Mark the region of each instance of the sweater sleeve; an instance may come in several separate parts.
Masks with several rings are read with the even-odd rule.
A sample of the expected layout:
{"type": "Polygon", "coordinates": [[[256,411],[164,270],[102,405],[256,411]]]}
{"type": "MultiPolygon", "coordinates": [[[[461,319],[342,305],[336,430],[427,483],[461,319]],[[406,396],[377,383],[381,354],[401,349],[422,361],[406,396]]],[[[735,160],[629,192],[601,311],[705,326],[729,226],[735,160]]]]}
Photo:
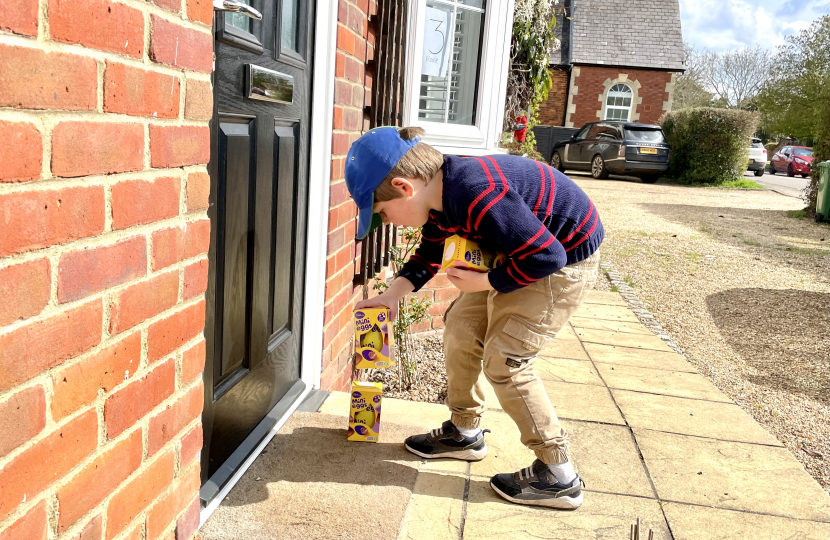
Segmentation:
{"type": "Polygon", "coordinates": [[[449,235],[441,230],[434,222],[431,216],[430,220],[421,228],[421,243],[399,272],[399,277],[405,277],[415,286],[414,291],[418,291],[440,270],[443,253],[444,241],[449,235]]]}

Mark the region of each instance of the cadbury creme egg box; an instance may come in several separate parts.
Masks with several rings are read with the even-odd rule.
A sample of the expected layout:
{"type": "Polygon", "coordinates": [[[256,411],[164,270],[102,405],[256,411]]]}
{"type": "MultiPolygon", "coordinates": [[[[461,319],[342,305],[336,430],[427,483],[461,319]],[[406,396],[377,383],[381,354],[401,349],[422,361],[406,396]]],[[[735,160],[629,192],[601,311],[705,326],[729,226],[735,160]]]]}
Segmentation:
{"type": "Polygon", "coordinates": [[[392,355],[394,341],[393,326],[389,318],[389,308],[363,308],[354,310],[355,346],[355,369],[387,368],[395,364],[392,355]]]}
{"type": "Polygon", "coordinates": [[[441,268],[445,269],[449,267],[453,267],[467,269],[482,272],[486,272],[502,265],[506,260],[506,255],[489,251],[480,247],[475,241],[461,237],[457,235],[449,236],[445,241],[442,264],[441,268]]]}

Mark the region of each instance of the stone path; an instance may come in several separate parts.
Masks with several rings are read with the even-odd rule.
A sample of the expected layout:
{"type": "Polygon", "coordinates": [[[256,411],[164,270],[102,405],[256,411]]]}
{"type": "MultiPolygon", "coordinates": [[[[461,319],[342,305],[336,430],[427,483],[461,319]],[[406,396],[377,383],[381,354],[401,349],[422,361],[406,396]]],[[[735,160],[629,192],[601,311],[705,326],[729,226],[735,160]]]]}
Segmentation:
{"type": "Polygon", "coordinates": [[[351,443],[344,441],[349,395],[333,393],[317,413],[297,414],[269,446],[268,458],[258,460],[202,530],[205,538],[372,538],[441,540],[515,538],[628,539],[630,526],[640,517],[645,531],[652,528],[655,539],[830,539],[830,498],[782,445],[661,340],[643,326],[618,293],[594,292],[572,321],[541,354],[536,366],[560,418],[572,437],[571,454],[587,485],[584,505],[573,513],[519,506],[502,501],[489,486],[489,476],[529,466],[534,456],[520,444],[518,430],[499,406],[489,386],[483,427],[490,428],[488,457],[479,463],[420,461],[399,446],[406,436],[439,426],[448,416],[445,406],[388,399],[384,401],[384,428],[381,444],[351,443]],[[302,514],[302,519],[284,509],[287,496],[302,514]],[[304,468],[325,467],[328,473],[296,474],[304,468]],[[333,503],[319,511],[320,489],[333,503]],[[351,514],[341,508],[365,508],[369,510],[351,514]],[[245,490],[259,490],[254,498],[245,490]]]}

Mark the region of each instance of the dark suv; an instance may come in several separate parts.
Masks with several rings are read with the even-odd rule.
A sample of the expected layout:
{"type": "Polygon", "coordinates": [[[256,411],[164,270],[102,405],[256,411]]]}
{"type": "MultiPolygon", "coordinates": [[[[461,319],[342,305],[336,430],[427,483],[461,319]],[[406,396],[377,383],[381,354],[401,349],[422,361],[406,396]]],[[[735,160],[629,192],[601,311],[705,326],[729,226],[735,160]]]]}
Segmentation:
{"type": "Polygon", "coordinates": [[[562,172],[566,169],[589,170],[594,178],[601,179],[607,178],[609,174],[617,174],[638,176],[644,183],[654,183],[668,167],[670,150],[660,126],[625,122],[606,121],[587,124],[569,140],[560,142],[554,146],[551,158],[551,165],[562,172]]]}

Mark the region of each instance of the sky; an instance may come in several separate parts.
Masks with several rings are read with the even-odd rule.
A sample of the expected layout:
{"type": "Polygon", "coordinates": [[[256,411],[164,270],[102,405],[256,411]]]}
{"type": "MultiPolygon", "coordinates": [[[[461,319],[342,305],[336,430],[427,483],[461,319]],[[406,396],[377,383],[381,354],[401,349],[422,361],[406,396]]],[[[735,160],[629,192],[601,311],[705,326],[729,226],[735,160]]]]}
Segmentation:
{"type": "Polygon", "coordinates": [[[783,43],[785,36],[793,34],[809,27],[812,21],[827,13],[830,3],[825,0],[680,0],[681,18],[684,41],[691,43],[698,49],[706,48],[716,51],[723,51],[758,45],[771,50],[783,43]]]}

